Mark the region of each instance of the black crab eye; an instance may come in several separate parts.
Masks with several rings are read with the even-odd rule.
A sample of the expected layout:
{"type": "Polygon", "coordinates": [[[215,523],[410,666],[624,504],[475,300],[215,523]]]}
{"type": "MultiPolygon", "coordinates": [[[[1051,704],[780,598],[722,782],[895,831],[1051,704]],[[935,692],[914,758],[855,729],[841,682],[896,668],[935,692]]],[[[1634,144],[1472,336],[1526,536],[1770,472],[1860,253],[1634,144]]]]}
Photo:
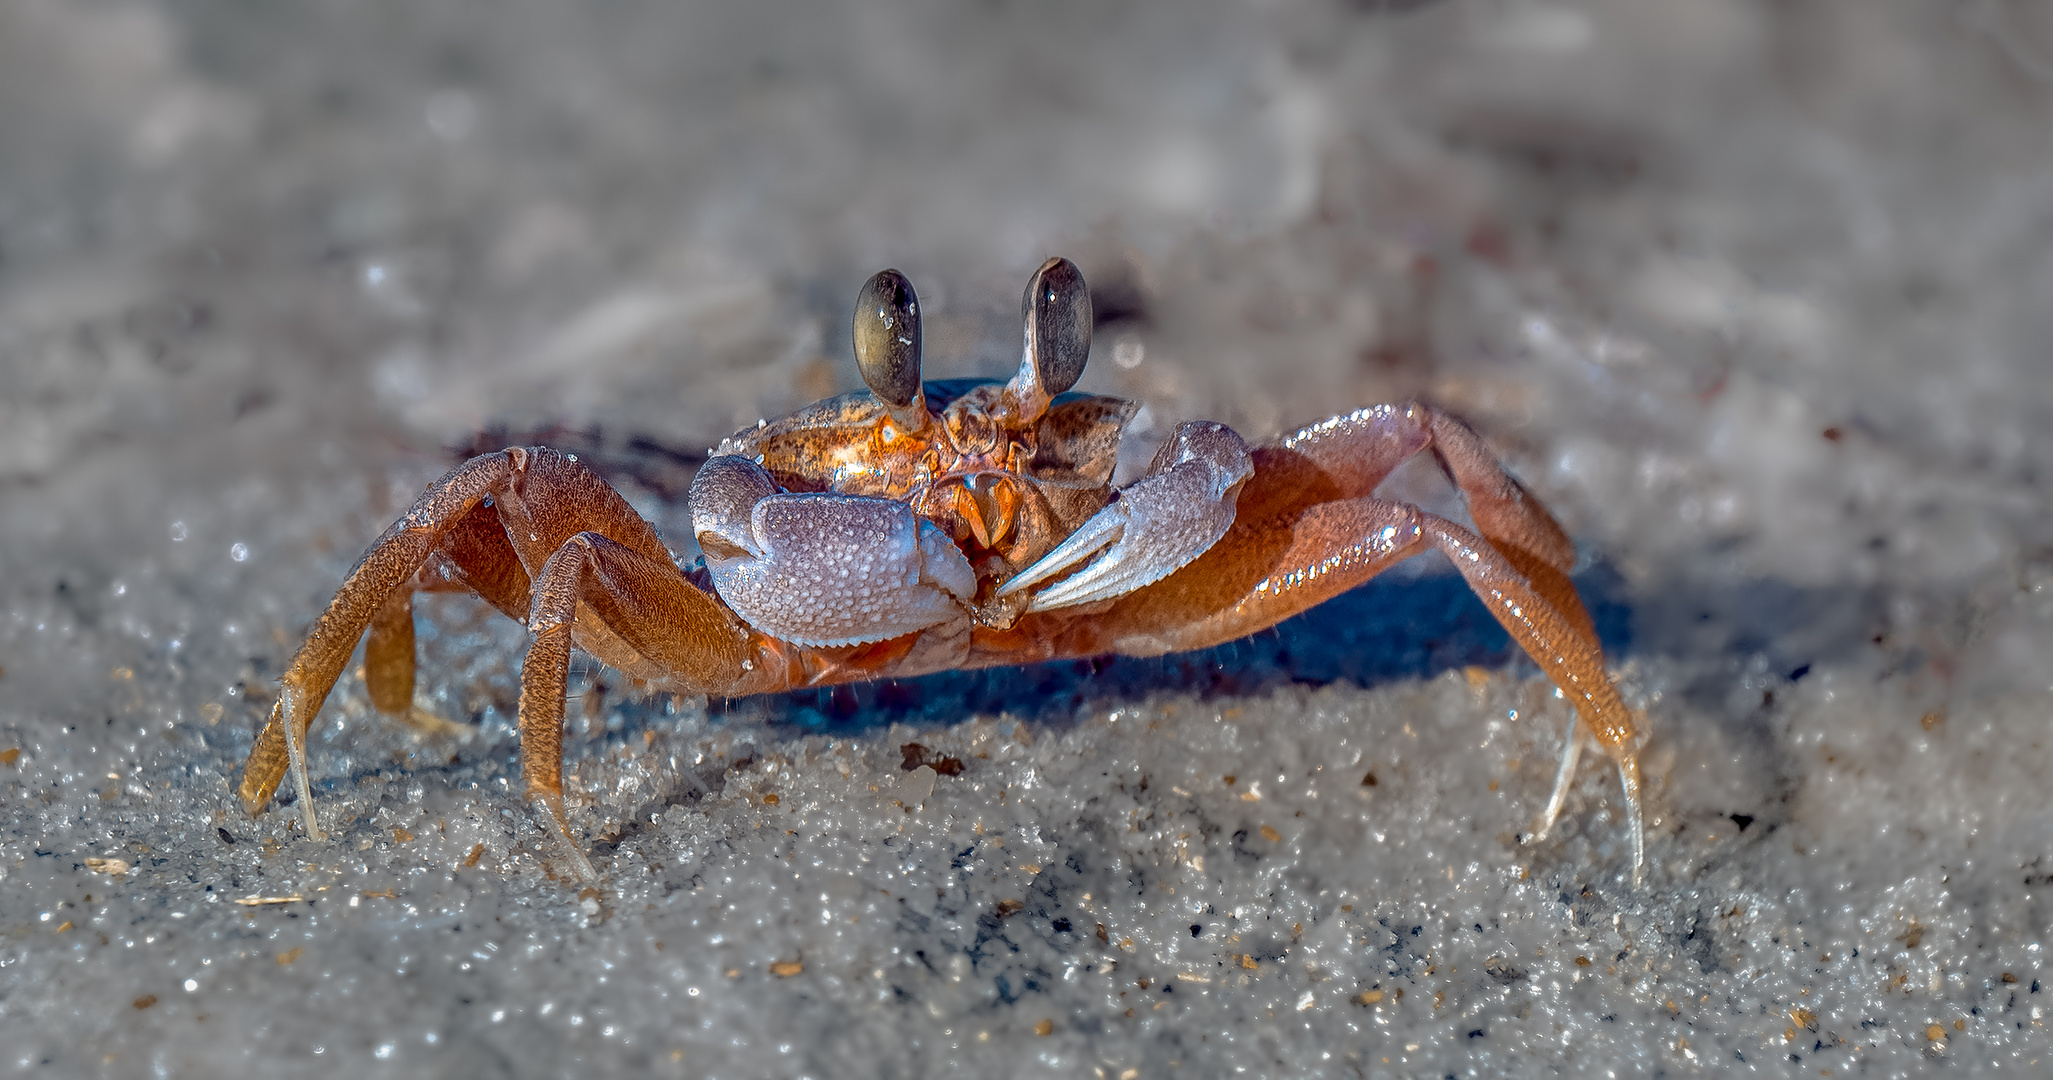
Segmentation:
{"type": "Polygon", "coordinates": [[[1041,392],[1050,398],[1070,390],[1082,375],[1089,353],[1093,322],[1093,310],[1088,290],[1080,271],[1069,259],[1051,258],[1036,271],[1023,297],[1026,349],[1023,367],[1029,366],[1041,392]]]}
{"type": "Polygon", "coordinates": [[[921,378],[921,327],[918,299],[910,282],[896,269],[886,269],[872,276],[858,295],[852,325],[854,348],[860,375],[872,392],[889,407],[895,417],[905,420],[916,406],[923,418],[925,410],[921,378]]]}

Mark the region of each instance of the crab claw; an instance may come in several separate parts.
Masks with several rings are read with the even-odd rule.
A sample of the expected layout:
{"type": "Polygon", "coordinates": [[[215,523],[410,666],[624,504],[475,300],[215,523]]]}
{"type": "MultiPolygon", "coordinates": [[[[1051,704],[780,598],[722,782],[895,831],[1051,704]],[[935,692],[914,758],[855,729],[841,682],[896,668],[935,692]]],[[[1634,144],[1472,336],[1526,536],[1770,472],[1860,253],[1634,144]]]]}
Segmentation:
{"type": "Polygon", "coordinates": [[[1040,611],[1114,598],[1158,581],[1202,555],[1224,535],[1233,522],[1238,489],[1254,472],[1246,442],[1224,425],[1201,421],[1182,424],[1156,456],[1146,476],[1120,491],[1114,501],[1081,525],[1069,538],[1004,584],[995,594],[999,599],[1073,570],[1070,575],[1036,594],[1027,610],[1040,611]]]}
{"type": "Polygon", "coordinates": [[[780,492],[765,469],[744,457],[712,457],[694,480],[690,494],[694,525],[716,592],[742,619],[766,634],[801,645],[832,646],[881,641],[967,617],[963,601],[974,595],[978,584],[972,567],[943,531],[916,517],[904,502],[865,496],[780,492]]]}

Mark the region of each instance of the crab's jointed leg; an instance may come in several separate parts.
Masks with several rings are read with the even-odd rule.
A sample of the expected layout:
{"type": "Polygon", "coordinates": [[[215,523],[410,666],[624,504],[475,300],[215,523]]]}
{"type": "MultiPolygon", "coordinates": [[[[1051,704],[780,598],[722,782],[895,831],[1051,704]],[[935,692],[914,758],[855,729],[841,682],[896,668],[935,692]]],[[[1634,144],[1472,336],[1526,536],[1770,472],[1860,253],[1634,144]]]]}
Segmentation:
{"type": "MultiPolygon", "coordinates": [[[[1639,769],[1633,719],[1606,670],[1600,644],[1593,633],[1557,607],[1532,582],[1523,577],[1497,549],[1453,523],[1428,516],[1426,537],[1451,560],[1491,612],[1574,705],[1580,724],[1592,732],[1617,764],[1626,805],[1636,881],[1645,862],[1639,769]]],[[[1543,836],[1559,811],[1565,781],[1557,780],[1556,791],[1537,830],[1543,836]]],[[[1567,755],[1578,753],[1576,728],[1571,725],[1567,755]]]]}
{"type": "Polygon", "coordinates": [[[467,592],[481,597],[516,621],[523,621],[528,607],[529,577],[509,541],[495,505],[489,498],[478,503],[445,533],[439,546],[408,582],[394,591],[373,617],[365,637],[364,680],[370,701],[378,711],[422,730],[434,730],[449,725],[412,709],[415,670],[414,592],[467,592]]]}
{"type": "Polygon", "coordinates": [[[365,638],[365,684],[372,706],[382,713],[403,718],[410,715],[415,685],[415,633],[411,588],[403,586],[394,590],[374,614],[365,638]]]}
{"type": "MultiPolygon", "coordinates": [[[[1535,498],[1504,470],[1483,440],[1461,420],[1416,403],[1377,406],[1309,427],[1282,440],[1280,447],[1301,454],[1349,494],[1367,494],[1403,460],[1424,449],[1430,449],[1462,493],[1480,534],[1549,605],[1567,619],[1592,651],[1600,654],[1594,626],[1569,577],[1575,561],[1574,544],[1535,498]]],[[[1604,722],[1610,727],[1595,734],[1608,749],[1634,740],[1633,724],[1622,706],[1594,717],[1595,707],[1578,709],[1578,723],[1604,722]]],[[[1567,785],[1565,779],[1558,786],[1538,829],[1542,837],[1558,815],[1567,785]]],[[[1564,777],[1571,771],[1579,736],[1571,729],[1564,777]]],[[[1637,791],[1637,771],[1624,782],[1637,791]]]]}
{"type": "MultiPolygon", "coordinates": [[[[686,579],[668,558],[652,559],[597,532],[582,532],[564,541],[537,574],[528,625],[532,641],[523,663],[518,713],[522,766],[529,794],[546,806],[560,837],[588,880],[597,880],[570,833],[562,797],[562,733],[570,654],[574,637],[589,650],[597,643],[582,611],[641,659],[684,677],[685,684],[718,689],[738,684],[749,663],[747,635],[736,631],[731,616],[686,579]]],[[[620,659],[618,648],[601,652],[620,659]]]]}
{"type": "MultiPolygon", "coordinates": [[[[239,795],[253,814],[267,802],[289,769],[293,774],[308,835],[321,838],[305,767],[304,742],[312,721],[366,629],[378,625],[367,666],[379,707],[399,702],[398,684],[411,681],[412,657],[399,654],[401,598],[414,588],[469,587],[502,611],[525,619],[551,595],[549,641],[575,633],[578,645],[628,674],[699,692],[734,692],[747,680],[759,640],[713,597],[684,579],[654,531],[615,491],[573,458],[550,450],[517,448],[472,459],[429,487],[406,515],[373,544],[323,612],[281,679],[279,699],[246,764],[239,795]],[[581,577],[559,568],[554,595],[528,583],[547,566],[582,566],[596,550],[601,572],[581,577]],[[584,602],[562,616],[559,605],[565,587],[584,602]]],[[[563,684],[558,678],[551,707],[524,684],[522,699],[523,760],[531,794],[548,807],[558,832],[568,836],[561,803],[560,732],[563,684]]]]}
{"type": "MultiPolygon", "coordinates": [[[[357,641],[439,545],[445,534],[510,477],[512,463],[506,454],[495,454],[471,460],[428,488],[405,516],[388,528],[359,561],[316,622],[281,678],[279,697],[246,762],[239,795],[253,813],[268,801],[289,768],[292,772],[308,835],[323,838],[314,810],[304,763],[304,740],[313,719],[354,650],[357,641]]],[[[380,662],[380,703],[397,695],[389,689],[396,675],[388,662],[380,662]]],[[[381,650],[388,659],[392,650],[381,643],[381,650]]]]}
{"type": "MultiPolygon", "coordinates": [[[[1627,803],[1636,878],[1644,861],[1635,724],[1607,673],[1594,626],[1567,576],[1574,559],[1572,544],[1539,503],[1503,471],[1475,433],[1456,420],[1417,404],[1371,408],[1313,426],[1253,452],[1256,473],[1241,491],[1234,525],[1218,543],[1178,573],[1121,599],[1091,623],[1084,639],[1065,650],[1151,654],[1208,647],[1252,633],[1340,594],[1428,547],[1444,553],[1513,638],[1541,666],[1572,703],[1580,721],[1617,763],[1627,803]],[[1427,448],[1434,450],[1466,499],[1481,536],[1418,508],[1371,498],[1369,494],[1401,461],[1427,448]]],[[[1559,784],[1541,830],[1561,808],[1559,784]]]]}

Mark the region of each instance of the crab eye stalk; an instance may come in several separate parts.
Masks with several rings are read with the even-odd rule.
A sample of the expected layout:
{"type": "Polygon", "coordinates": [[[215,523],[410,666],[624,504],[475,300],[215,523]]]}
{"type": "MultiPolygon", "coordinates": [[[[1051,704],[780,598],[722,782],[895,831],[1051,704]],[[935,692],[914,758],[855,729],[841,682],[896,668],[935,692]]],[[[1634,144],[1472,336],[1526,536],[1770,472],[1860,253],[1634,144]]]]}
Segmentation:
{"type": "Polygon", "coordinates": [[[887,407],[894,422],[912,432],[924,427],[928,417],[921,378],[921,327],[918,299],[910,282],[896,269],[882,270],[870,278],[858,296],[852,323],[855,356],[863,382],[887,407]]]}
{"type": "Polygon", "coordinates": [[[1023,295],[1024,353],[1020,369],[1012,385],[1027,416],[1038,417],[1052,398],[1071,389],[1079,379],[1088,358],[1093,324],[1092,304],[1082,274],[1071,261],[1060,257],[1050,259],[1037,270],[1023,295]]]}

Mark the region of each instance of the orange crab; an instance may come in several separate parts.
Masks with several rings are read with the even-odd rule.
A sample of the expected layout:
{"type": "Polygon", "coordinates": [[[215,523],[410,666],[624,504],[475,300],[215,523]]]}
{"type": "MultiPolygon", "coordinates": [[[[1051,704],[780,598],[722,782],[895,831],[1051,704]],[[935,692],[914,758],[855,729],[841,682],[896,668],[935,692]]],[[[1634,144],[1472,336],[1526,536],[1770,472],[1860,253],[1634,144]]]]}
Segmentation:
{"type": "MultiPolygon", "coordinates": [[[[313,718],[366,630],[366,688],[381,712],[405,713],[414,683],[412,593],[465,588],[527,626],[532,642],[522,668],[518,719],[526,784],[587,879],[597,879],[571,836],[562,798],[562,725],[571,646],[634,678],[674,692],[725,696],[1098,654],[1152,655],[1203,648],[1249,635],[1322,602],[1429,548],[1444,552],[1505,628],[1561,689],[1621,772],[1636,877],[1645,862],[1634,722],[1608,675],[1595,629],[1567,575],[1575,553],[1565,533],[1462,421],[1419,404],[1378,405],[1319,422],[1255,448],[1226,426],[1201,420],[1181,424],[1140,478],[1117,490],[1110,483],[1131,402],[1070,391],[1084,369],[1094,318],[1078,268],[1058,257],[1036,271],[1023,297],[1024,357],[1011,381],[921,382],[919,301],[895,269],[875,274],[858,297],[854,350],[867,391],[832,398],[728,437],[694,479],[688,498],[703,565],[682,566],[648,523],[577,458],[545,448],[514,448],[472,458],[430,486],[360,559],[289,664],[275,708],[246,761],[239,797],[258,814],[290,769],[308,834],[319,839],[303,744],[313,718]],[[1463,494],[1477,531],[1373,493],[1399,463],[1430,448],[1463,494]]],[[[1572,729],[1553,795],[1538,827],[1543,836],[1561,810],[1582,740],[1572,729]]]]}

